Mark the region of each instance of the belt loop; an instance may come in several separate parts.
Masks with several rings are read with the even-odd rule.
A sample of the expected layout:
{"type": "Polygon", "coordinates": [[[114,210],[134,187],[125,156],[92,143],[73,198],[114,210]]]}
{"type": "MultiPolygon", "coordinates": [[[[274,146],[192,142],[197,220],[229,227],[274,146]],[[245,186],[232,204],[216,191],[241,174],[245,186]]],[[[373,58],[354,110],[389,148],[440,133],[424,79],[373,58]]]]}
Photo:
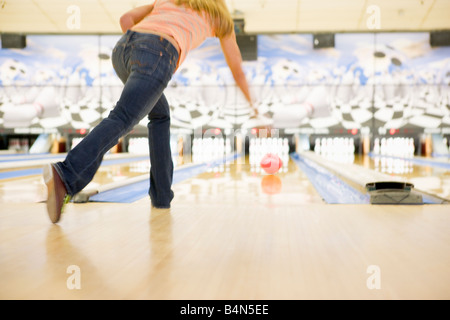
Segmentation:
{"type": "Polygon", "coordinates": [[[127,45],[130,41],[132,36],[132,31],[131,30],[127,30],[127,39],[126,43],[127,45]]]}

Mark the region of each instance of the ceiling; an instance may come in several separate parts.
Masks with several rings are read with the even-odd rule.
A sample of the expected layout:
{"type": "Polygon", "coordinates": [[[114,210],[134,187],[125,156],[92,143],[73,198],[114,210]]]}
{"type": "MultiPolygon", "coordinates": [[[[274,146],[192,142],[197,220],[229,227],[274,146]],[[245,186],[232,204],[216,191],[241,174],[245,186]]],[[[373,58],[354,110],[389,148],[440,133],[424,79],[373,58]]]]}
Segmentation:
{"type": "MultiPolygon", "coordinates": [[[[402,31],[425,31],[450,29],[450,0],[288,0],[226,0],[231,12],[242,13],[245,19],[245,29],[246,33],[343,32],[402,31]]],[[[18,33],[31,34],[42,33],[59,34],[76,33],[81,34],[120,33],[119,19],[122,14],[131,8],[145,4],[153,3],[153,0],[0,0],[0,33],[18,33]]]]}

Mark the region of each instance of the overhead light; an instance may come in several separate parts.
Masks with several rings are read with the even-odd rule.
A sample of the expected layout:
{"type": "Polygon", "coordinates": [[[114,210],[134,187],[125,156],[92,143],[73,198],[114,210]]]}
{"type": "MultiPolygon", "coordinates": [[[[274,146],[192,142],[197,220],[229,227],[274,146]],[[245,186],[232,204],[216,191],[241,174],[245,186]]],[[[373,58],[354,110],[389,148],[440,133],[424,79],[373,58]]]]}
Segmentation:
{"type": "Polygon", "coordinates": [[[24,49],[26,46],[26,36],[21,34],[1,34],[2,49],[24,49]]]}
{"type": "Polygon", "coordinates": [[[313,45],[314,49],[328,48],[336,46],[335,45],[335,35],[331,33],[323,33],[319,34],[314,34],[313,39],[313,45]]]}
{"type": "Polygon", "coordinates": [[[237,34],[236,38],[239,49],[240,49],[243,61],[254,61],[258,59],[258,39],[257,35],[253,35],[237,34]]]}
{"type": "Polygon", "coordinates": [[[449,46],[450,46],[450,31],[432,31],[434,32],[430,32],[430,44],[432,47],[449,46]]]}

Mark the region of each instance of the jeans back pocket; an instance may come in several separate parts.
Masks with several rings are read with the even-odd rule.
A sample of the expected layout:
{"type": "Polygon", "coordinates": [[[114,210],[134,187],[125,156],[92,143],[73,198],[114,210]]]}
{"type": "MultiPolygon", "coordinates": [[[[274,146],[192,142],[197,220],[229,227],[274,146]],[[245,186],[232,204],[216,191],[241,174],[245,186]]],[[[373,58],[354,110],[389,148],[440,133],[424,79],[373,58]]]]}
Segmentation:
{"type": "Polygon", "coordinates": [[[131,56],[129,62],[132,73],[134,71],[146,75],[153,75],[157,69],[163,56],[163,52],[149,46],[149,44],[141,43],[136,43],[131,45],[132,51],[131,56]]]}

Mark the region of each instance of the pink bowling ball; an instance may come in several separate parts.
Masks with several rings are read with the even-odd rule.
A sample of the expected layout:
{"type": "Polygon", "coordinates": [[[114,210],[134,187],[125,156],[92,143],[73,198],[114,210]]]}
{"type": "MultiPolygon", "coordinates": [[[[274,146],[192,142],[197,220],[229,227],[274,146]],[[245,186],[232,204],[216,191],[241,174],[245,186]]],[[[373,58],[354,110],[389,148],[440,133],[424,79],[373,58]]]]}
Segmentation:
{"type": "Polygon", "coordinates": [[[283,164],[281,159],[278,155],[269,153],[265,155],[262,159],[260,164],[262,169],[267,173],[270,174],[274,174],[278,172],[282,166],[283,164]]]}

